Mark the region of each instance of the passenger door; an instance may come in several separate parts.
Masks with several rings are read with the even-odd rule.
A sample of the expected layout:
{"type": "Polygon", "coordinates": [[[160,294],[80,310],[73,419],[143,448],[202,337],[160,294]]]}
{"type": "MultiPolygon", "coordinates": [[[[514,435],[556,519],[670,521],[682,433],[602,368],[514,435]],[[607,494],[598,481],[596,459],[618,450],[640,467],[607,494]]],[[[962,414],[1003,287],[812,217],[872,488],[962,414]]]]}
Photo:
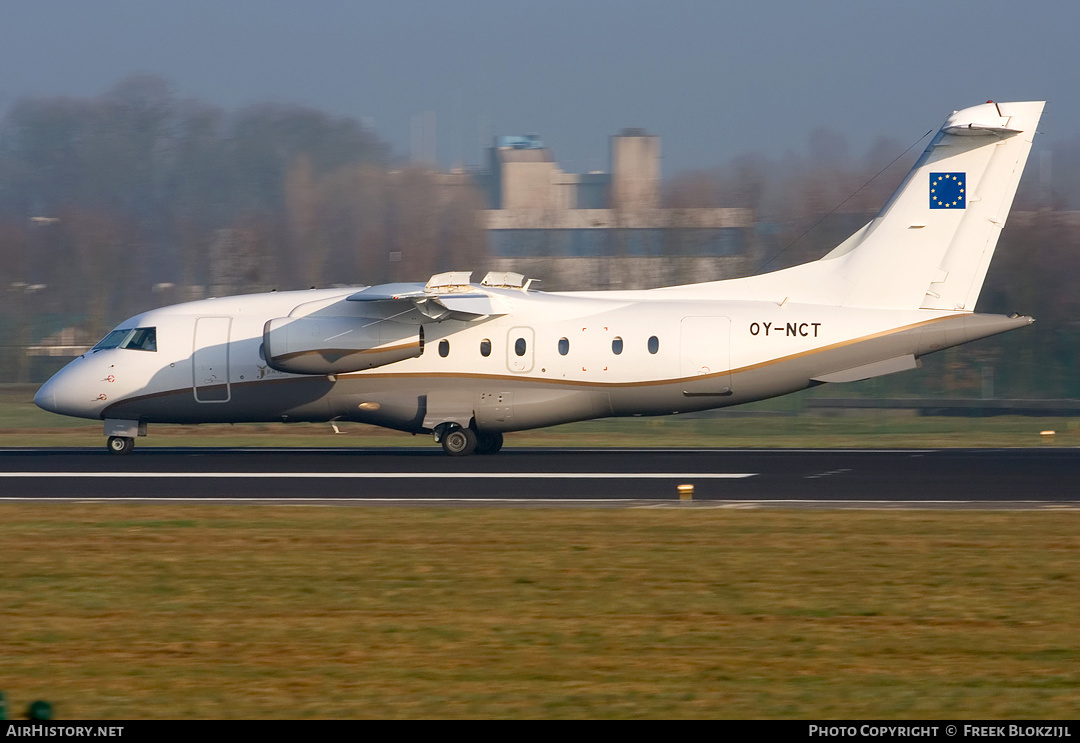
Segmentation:
{"type": "Polygon", "coordinates": [[[229,345],[231,317],[201,317],[196,320],[194,333],[192,358],[193,370],[193,386],[195,401],[202,403],[220,403],[229,402],[231,395],[229,380],[229,345]]]}
{"type": "Polygon", "coordinates": [[[732,394],[730,372],[730,318],[717,316],[684,317],[681,322],[680,343],[680,376],[683,380],[683,393],[687,396],[723,396],[732,394]]]}

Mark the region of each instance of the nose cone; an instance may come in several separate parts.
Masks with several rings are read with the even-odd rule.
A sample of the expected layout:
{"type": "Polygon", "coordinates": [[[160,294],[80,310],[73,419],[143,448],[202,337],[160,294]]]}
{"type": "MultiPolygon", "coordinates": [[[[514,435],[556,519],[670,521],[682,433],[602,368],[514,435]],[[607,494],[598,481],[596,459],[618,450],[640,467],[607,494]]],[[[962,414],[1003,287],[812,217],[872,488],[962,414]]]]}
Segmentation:
{"type": "Polygon", "coordinates": [[[86,368],[77,360],[58,372],[39,389],[34,398],[35,405],[50,412],[76,417],[96,419],[105,404],[103,395],[95,400],[93,390],[85,384],[87,373],[95,370],[86,368]]]}
{"type": "Polygon", "coordinates": [[[54,376],[41,387],[35,395],[34,402],[38,407],[50,412],[59,413],[56,406],[55,389],[56,376],[54,376]]]}

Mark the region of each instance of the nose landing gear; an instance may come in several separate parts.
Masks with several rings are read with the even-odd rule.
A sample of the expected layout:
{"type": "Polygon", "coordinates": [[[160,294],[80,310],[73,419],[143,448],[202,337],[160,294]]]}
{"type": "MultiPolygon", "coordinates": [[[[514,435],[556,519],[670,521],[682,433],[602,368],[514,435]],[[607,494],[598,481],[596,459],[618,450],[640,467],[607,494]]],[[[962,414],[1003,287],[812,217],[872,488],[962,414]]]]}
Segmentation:
{"type": "Polygon", "coordinates": [[[129,437],[117,436],[110,436],[107,442],[107,450],[113,455],[128,454],[134,450],[134,439],[129,437]]]}
{"type": "Polygon", "coordinates": [[[134,437],[139,436],[146,436],[147,426],[146,421],[119,419],[104,419],[104,433],[108,438],[106,448],[109,453],[116,455],[130,454],[134,448],[134,437]]]}

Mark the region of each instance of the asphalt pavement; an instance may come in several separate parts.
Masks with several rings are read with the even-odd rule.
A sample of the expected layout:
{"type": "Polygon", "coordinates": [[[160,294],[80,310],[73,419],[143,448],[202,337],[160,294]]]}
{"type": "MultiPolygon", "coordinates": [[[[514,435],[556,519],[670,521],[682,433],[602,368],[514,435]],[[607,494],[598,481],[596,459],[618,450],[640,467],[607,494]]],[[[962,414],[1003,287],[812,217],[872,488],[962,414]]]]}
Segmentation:
{"type": "Polygon", "coordinates": [[[312,501],[384,504],[433,503],[536,505],[658,505],[746,507],[993,508],[1080,508],[1080,449],[805,450],[524,448],[506,449],[494,456],[448,457],[438,449],[265,449],[140,447],[128,455],[110,455],[102,449],[0,449],[0,499],[115,499],[243,501],[312,501]],[[679,485],[693,485],[692,501],[680,500],[679,485]]]}

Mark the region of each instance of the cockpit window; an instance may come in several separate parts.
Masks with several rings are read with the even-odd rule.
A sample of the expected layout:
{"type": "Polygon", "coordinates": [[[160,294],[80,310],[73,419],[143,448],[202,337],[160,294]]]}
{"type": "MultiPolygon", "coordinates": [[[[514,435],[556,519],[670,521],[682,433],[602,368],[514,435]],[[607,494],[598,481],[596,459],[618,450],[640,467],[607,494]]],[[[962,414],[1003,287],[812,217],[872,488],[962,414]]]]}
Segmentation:
{"type": "Polygon", "coordinates": [[[156,327],[149,327],[147,328],[138,328],[134,329],[121,345],[120,348],[148,351],[156,351],[156,327]]]}
{"type": "Polygon", "coordinates": [[[156,328],[151,326],[146,328],[138,328],[118,329],[111,332],[92,349],[93,352],[116,348],[130,349],[148,351],[156,351],[156,328]]]}
{"type": "Polygon", "coordinates": [[[110,349],[118,347],[126,338],[130,333],[132,329],[120,329],[112,331],[91,349],[95,351],[110,349]]]}

